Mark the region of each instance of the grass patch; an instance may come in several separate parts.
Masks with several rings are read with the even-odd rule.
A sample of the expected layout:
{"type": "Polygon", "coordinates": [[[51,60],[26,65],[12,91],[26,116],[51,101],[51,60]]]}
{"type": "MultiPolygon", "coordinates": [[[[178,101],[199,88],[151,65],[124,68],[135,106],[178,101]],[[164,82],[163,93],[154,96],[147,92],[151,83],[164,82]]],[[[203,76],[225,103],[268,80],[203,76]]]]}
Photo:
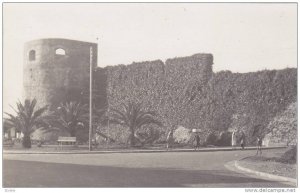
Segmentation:
{"type": "Polygon", "coordinates": [[[297,170],[296,157],[297,148],[295,147],[291,147],[284,151],[279,153],[269,152],[264,152],[262,156],[256,155],[258,156],[251,156],[239,161],[239,164],[244,167],[247,168],[254,170],[281,176],[293,178],[297,178],[297,170]]]}

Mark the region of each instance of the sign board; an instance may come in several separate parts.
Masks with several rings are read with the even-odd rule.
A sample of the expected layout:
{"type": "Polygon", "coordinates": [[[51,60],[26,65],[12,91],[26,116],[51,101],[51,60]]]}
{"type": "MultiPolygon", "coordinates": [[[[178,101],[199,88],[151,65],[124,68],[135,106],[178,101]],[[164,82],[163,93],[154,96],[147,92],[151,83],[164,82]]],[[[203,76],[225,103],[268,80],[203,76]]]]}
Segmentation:
{"type": "Polygon", "coordinates": [[[201,132],[201,129],[192,129],[193,134],[194,133],[199,132],[201,132]]]}

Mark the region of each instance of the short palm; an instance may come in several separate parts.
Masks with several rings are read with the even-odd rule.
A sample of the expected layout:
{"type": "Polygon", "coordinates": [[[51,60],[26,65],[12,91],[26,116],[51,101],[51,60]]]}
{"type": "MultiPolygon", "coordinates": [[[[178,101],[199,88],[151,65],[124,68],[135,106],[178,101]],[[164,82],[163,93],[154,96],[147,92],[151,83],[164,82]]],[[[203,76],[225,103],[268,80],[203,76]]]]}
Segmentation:
{"type": "Polygon", "coordinates": [[[56,111],[53,112],[51,120],[51,125],[60,129],[67,131],[72,137],[76,136],[76,133],[79,128],[85,128],[88,124],[88,118],[89,114],[88,113],[88,109],[87,105],[84,105],[80,103],[76,102],[72,101],[74,102],[68,102],[64,104],[60,104],[56,111]]]}
{"type": "Polygon", "coordinates": [[[47,110],[47,106],[45,106],[36,110],[35,109],[37,102],[36,98],[32,100],[26,99],[24,103],[24,105],[20,102],[17,103],[17,109],[13,109],[16,113],[16,115],[13,115],[8,113],[5,114],[9,116],[6,119],[8,125],[16,128],[16,130],[20,131],[24,134],[23,143],[23,147],[28,148],[32,147],[31,146],[30,136],[35,130],[41,126],[47,126],[45,116],[43,116],[43,113],[47,110]]]}
{"type": "Polygon", "coordinates": [[[153,124],[161,126],[161,122],[155,119],[155,113],[151,111],[143,111],[141,105],[142,104],[138,104],[131,102],[130,101],[127,105],[123,104],[122,106],[123,110],[121,111],[118,110],[113,108],[112,110],[111,121],[112,123],[116,123],[126,127],[129,128],[130,132],[129,141],[131,146],[134,146],[136,140],[140,140],[137,134],[137,131],[145,125],[153,124]]]}

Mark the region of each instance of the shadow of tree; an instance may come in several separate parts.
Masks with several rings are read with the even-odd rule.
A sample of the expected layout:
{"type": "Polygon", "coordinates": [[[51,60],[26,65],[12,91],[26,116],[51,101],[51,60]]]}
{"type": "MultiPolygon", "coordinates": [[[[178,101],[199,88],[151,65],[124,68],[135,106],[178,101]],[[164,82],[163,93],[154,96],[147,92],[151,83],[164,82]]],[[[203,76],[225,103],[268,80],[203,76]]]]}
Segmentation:
{"type": "Polygon", "coordinates": [[[248,177],[226,170],[184,170],[165,168],[132,168],[101,166],[97,166],[70,164],[34,162],[30,161],[3,160],[3,186],[6,187],[62,187],[186,187],[190,186],[197,187],[279,187],[287,186],[282,184],[248,177]]]}

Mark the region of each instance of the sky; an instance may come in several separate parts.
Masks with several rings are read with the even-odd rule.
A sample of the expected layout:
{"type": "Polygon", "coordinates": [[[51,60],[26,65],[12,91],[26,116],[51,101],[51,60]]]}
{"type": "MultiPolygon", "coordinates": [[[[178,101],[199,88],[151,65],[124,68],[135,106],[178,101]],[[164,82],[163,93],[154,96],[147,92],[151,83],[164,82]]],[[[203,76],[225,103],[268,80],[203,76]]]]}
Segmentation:
{"type": "Polygon", "coordinates": [[[98,66],[103,67],[110,65],[125,64],[136,62],[160,59],[164,61],[169,58],[188,56],[198,53],[212,53],[214,57],[213,71],[229,70],[233,72],[250,72],[268,69],[282,69],[288,67],[297,67],[297,3],[291,3],[149,3],[21,3],[4,3],[3,9],[3,112],[10,111],[9,105],[14,105],[19,98],[22,102],[23,70],[23,51],[24,43],[31,40],[45,38],[63,38],[98,43],[98,66]]]}

